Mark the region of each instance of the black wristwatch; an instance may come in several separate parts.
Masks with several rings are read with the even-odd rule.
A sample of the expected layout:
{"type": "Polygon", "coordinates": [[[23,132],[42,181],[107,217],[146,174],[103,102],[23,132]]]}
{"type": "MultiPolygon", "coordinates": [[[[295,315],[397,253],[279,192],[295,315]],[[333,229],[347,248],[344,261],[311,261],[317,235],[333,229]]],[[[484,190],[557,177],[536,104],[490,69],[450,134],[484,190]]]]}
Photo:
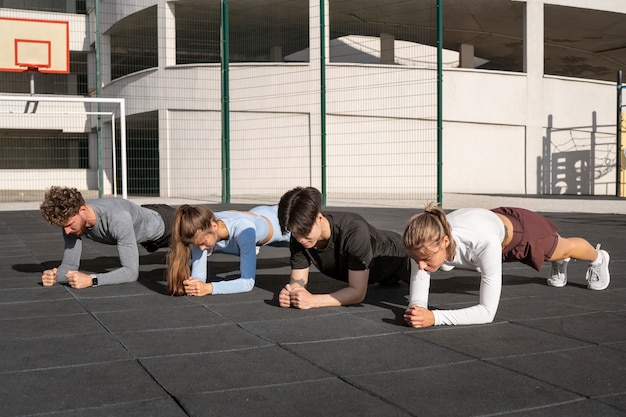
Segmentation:
{"type": "Polygon", "coordinates": [[[94,287],[98,286],[98,279],[96,274],[91,274],[92,282],[92,286],[94,287]]]}

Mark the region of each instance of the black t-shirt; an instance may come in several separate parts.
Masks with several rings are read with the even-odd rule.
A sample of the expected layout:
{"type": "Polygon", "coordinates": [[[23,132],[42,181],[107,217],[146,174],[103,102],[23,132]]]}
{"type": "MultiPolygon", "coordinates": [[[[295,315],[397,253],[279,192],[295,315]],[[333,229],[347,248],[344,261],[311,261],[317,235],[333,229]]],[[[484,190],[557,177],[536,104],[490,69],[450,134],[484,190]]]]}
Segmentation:
{"type": "Polygon", "coordinates": [[[400,235],[396,232],[377,229],[371,225],[361,216],[355,213],[345,212],[322,213],[329,222],[331,234],[328,244],[324,249],[320,250],[314,248],[306,249],[292,237],[290,243],[292,269],[306,269],[312,264],[321,272],[333,278],[348,282],[348,270],[360,271],[370,269],[369,282],[387,282],[391,283],[400,280],[408,280],[410,273],[410,263],[400,235]]]}

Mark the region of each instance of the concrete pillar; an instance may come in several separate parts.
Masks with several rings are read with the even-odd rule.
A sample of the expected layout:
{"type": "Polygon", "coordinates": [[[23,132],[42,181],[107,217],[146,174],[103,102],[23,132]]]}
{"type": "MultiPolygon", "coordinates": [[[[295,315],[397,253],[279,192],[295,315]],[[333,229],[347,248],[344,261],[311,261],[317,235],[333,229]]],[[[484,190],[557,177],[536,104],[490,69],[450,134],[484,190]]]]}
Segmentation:
{"type": "Polygon", "coordinates": [[[272,46],[270,50],[270,61],[273,62],[282,62],[283,60],[282,50],[282,46],[278,45],[279,46],[272,46]]]}
{"type": "MultiPolygon", "coordinates": [[[[158,65],[160,69],[169,66],[176,66],[176,35],[175,2],[169,2],[165,0],[160,0],[158,4],[157,16],[158,58],[158,65]]],[[[171,162],[171,156],[169,152],[170,135],[169,120],[169,113],[166,102],[158,101],[155,107],[158,109],[159,160],[159,182],[160,186],[159,195],[162,197],[170,197],[172,192],[170,185],[170,181],[172,177],[171,162]]]]}
{"type": "Polygon", "coordinates": [[[88,70],[87,75],[87,89],[89,95],[96,92],[96,55],[94,50],[87,53],[87,66],[88,70]]]}
{"type": "Polygon", "coordinates": [[[380,64],[395,64],[395,49],[394,43],[395,39],[393,35],[384,33],[380,33],[380,64]]]}
{"type": "Polygon", "coordinates": [[[468,44],[461,44],[459,50],[459,68],[474,68],[474,45],[468,44]]]}
{"type": "Polygon", "coordinates": [[[163,0],[159,2],[157,14],[158,34],[158,66],[161,68],[167,66],[172,66],[176,65],[176,33],[175,10],[175,2],[171,3],[163,0]]]}
{"type": "Polygon", "coordinates": [[[545,132],[544,126],[548,123],[545,119],[543,86],[544,66],[544,0],[527,0],[524,15],[524,68],[527,78],[527,111],[526,136],[526,194],[535,194],[539,192],[538,187],[537,168],[538,158],[542,156],[542,145],[545,132]]]}
{"type": "MultiPolygon", "coordinates": [[[[321,36],[324,36],[325,52],[325,66],[330,62],[330,41],[329,0],[324,0],[324,12],[325,30],[323,34],[320,34],[321,10],[319,0],[309,0],[309,83],[311,83],[311,88],[307,91],[312,91],[308,100],[309,104],[311,145],[311,186],[321,188],[321,171],[312,167],[321,167],[321,99],[319,91],[321,84],[321,36]]],[[[330,77],[327,71],[326,76],[330,77]]]]}
{"type": "Polygon", "coordinates": [[[100,74],[101,86],[103,87],[109,84],[111,81],[112,74],[111,73],[111,43],[110,36],[102,34],[100,34],[100,74]]]}

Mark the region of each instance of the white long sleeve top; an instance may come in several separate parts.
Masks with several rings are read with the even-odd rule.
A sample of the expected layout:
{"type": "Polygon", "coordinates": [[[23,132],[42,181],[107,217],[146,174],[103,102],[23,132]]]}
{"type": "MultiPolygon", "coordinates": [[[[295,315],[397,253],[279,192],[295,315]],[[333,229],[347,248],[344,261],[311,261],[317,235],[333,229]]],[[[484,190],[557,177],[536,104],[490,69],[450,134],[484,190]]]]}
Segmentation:
{"type": "MultiPolygon", "coordinates": [[[[456,243],[456,252],[453,260],[446,260],[441,269],[447,271],[456,268],[475,270],[481,273],[479,304],[465,308],[453,310],[433,310],[436,325],[455,325],[488,323],[493,321],[498,307],[502,285],[502,245],[505,235],[504,225],[497,215],[490,210],[479,208],[458,209],[446,216],[452,227],[452,237],[456,243]]],[[[409,306],[416,305],[428,308],[428,296],[430,284],[430,273],[419,269],[416,262],[412,261],[412,271],[410,287],[410,299],[409,306]]]]}

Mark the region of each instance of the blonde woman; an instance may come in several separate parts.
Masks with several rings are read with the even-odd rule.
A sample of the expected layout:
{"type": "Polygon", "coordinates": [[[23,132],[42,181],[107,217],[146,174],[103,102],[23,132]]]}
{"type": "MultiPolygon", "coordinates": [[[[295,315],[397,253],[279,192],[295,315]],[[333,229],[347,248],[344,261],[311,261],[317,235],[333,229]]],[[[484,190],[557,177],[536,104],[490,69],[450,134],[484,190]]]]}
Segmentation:
{"type": "Polygon", "coordinates": [[[556,233],[557,227],[544,217],[529,210],[509,207],[502,207],[491,210],[476,208],[459,209],[447,215],[432,202],[423,212],[411,218],[404,232],[404,244],[414,264],[410,286],[410,301],[404,317],[406,322],[413,327],[426,327],[434,325],[451,325],[488,323],[493,321],[499,302],[502,284],[502,262],[522,262],[539,271],[544,261],[552,262],[551,274],[548,279],[548,286],[561,287],[567,284],[567,265],[571,258],[590,262],[587,274],[588,288],[592,290],[602,290],[608,287],[610,281],[609,264],[610,257],[606,251],[595,248],[586,240],[578,237],[565,238],[556,233]],[[428,299],[430,274],[440,269],[448,271],[455,267],[480,271],[481,276],[479,304],[467,308],[452,310],[428,310],[428,299]]]}

